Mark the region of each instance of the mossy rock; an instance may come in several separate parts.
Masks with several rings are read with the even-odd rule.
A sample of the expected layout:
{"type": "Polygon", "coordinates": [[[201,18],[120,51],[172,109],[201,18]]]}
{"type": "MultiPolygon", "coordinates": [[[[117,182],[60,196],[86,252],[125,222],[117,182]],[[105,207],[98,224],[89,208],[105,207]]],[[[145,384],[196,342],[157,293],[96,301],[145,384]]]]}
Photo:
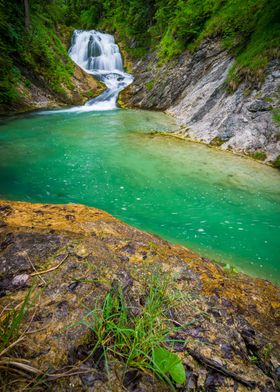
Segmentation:
{"type": "Polygon", "coordinates": [[[216,146],[218,147],[225,143],[225,140],[224,140],[218,136],[217,136],[211,140],[210,145],[212,146],[216,146]]]}
{"type": "Polygon", "coordinates": [[[280,155],[278,155],[276,159],[272,162],[273,167],[280,169],[280,155]]]}
{"type": "Polygon", "coordinates": [[[248,155],[252,158],[259,161],[264,161],[267,157],[266,152],[265,152],[261,150],[257,150],[259,151],[252,152],[251,151],[248,155]]]}

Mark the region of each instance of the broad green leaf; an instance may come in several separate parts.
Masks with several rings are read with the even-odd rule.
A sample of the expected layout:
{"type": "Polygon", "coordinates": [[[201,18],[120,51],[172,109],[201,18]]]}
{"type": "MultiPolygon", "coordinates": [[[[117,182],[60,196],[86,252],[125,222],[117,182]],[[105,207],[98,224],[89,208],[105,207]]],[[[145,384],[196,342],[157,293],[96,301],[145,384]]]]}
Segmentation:
{"type": "Polygon", "coordinates": [[[158,347],[153,350],[153,361],[159,370],[164,374],[169,373],[170,375],[176,383],[183,384],[186,379],[185,370],[180,358],[176,354],[172,353],[164,348],[158,347]]]}
{"type": "Polygon", "coordinates": [[[185,369],[180,359],[178,357],[179,361],[174,367],[169,370],[169,372],[174,381],[179,384],[184,384],[186,380],[186,376],[185,369]]]}

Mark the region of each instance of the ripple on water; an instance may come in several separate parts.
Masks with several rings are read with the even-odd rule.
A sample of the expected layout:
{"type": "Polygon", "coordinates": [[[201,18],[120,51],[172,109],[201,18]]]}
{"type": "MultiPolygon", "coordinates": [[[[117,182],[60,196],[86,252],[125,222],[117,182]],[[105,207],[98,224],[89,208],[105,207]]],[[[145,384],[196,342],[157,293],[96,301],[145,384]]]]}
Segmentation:
{"type": "Polygon", "coordinates": [[[242,270],[280,282],[279,260],[280,214],[279,172],[250,160],[212,149],[196,143],[190,143],[170,137],[151,135],[151,131],[176,129],[173,119],[160,113],[130,110],[117,110],[103,113],[64,113],[24,116],[2,123],[0,135],[0,187],[1,197],[14,199],[52,203],[75,202],[94,206],[105,210],[135,226],[158,234],[174,242],[182,243],[207,256],[226,263],[232,263],[242,270]]]}

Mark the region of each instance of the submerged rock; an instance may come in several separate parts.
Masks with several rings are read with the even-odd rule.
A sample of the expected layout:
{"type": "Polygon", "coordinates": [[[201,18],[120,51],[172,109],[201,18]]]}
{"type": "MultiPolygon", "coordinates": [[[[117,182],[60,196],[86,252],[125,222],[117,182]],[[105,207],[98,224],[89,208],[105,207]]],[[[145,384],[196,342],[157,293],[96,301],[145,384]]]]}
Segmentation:
{"type": "Polygon", "coordinates": [[[131,312],[131,317],[141,313],[146,298],[145,283],[148,276],[156,272],[158,279],[168,276],[171,289],[185,299],[179,306],[170,308],[165,316],[180,328],[175,336],[178,341],[173,348],[184,362],[187,379],[184,387],[173,385],[179,391],[276,391],[279,385],[280,353],[280,289],[265,280],[253,278],[243,274],[231,274],[220,266],[207,259],[203,259],[185,247],[172,245],[156,236],[138,230],[125,224],[102,211],[80,205],[48,205],[13,202],[4,202],[9,208],[4,209],[0,217],[6,223],[0,227],[1,238],[6,244],[0,251],[0,285],[2,292],[0,303],[2,315],[10,309],[18,308],[33,285],[32,304],[28,309],[21,331],[23,339],[4,355],[22,361],[40,372],[38,377],[29,374],[19,379],[14,367],[0,371],[1,382],[6,391],[20,391],[29,385],[35,386],[35,390],[70,391],[168,391],[169,387],[156,378],[152,373],[126,367],[124,363],[111,352],[108,361],[104,361],[103,346],[99,344],[94,333],[81,321],[88,312],[94,310],[96,303],[110,292],[117,292],[121,289],[131,312]]]}

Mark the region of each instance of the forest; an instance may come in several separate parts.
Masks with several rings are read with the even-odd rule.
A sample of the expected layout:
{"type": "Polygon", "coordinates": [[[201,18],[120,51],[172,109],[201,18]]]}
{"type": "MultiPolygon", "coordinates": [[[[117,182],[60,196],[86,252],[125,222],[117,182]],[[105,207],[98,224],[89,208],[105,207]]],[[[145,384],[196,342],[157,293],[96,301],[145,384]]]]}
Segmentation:
{"type": "Polygon", "coordinates": [[[251,81],[262,78],[270,59],[279,57],[280,15],[280,5],[279,0],[103,0],[0,0],[0,46],[1,50],[0,71],[0,102],[9,104],[17,99],[17,85],[28,68],[25,83],[28,87],[28,77],[39,76],[53,91],[63,94],[63,85],[71,86],[70,78],[73,71],[73,66],[67,55],[71,34],[74,29],[98,29],[113,33],[123,45],[127,53],[133,58],[140,58],[152,51],[157,51],[159,65],[179,55],[186,50],[195,51],[206,38],[219,39],[224,47],[235,57],[236,61],[229,75],[229,85],[234,89],[244,79],[251,81]]]}

